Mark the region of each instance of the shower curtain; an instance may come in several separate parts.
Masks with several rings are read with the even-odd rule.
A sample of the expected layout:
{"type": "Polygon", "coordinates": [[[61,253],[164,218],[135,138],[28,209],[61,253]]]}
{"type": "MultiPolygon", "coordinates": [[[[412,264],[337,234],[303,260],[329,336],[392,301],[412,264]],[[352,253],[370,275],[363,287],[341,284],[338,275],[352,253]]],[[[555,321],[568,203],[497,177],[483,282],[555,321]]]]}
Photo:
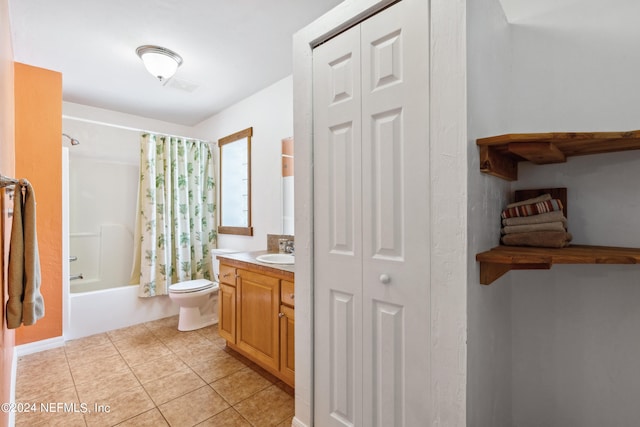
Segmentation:
{"type": "Polygon", "coordinates": [[[134,269],[130,283],[140,283],[139,297],[148,297],[168,294],[168,285],[191,279],[212,279],[213,271],[210,249],[216,247],[215,192],[214,167],[211,149],[207,142],[146,133],[141,135],[141,156],[139,192],[134,255],[134,269]]]}

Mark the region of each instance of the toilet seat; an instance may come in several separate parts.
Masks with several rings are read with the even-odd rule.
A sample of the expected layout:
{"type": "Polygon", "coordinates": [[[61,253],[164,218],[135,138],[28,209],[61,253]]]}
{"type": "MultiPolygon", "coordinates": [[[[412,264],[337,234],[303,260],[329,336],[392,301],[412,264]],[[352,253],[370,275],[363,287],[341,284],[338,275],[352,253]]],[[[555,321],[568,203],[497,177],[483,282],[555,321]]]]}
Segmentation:
{"type": "Polygon", "coordinates": [[[198,279],[194,280],[191,280],[174,284],[169,286],[169,293],[189,293],[196,292],[212,288],[216,286],[216,283],[206,279],[198,279]]]}

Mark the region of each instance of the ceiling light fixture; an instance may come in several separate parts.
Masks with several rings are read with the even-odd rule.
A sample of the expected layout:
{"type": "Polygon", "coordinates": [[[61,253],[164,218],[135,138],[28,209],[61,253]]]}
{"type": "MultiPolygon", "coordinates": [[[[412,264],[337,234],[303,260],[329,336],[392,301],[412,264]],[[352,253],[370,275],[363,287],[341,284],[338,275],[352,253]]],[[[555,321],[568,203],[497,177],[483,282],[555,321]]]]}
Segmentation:
{"type": "Polygon", "coordinates": [[[147,70],[163,84],[167,82],[176,72],[183,61],[180,55],[168,49],[162,47],[151,45],[144,45],[136,48],[136,53],[141,59],[147,70]]]}

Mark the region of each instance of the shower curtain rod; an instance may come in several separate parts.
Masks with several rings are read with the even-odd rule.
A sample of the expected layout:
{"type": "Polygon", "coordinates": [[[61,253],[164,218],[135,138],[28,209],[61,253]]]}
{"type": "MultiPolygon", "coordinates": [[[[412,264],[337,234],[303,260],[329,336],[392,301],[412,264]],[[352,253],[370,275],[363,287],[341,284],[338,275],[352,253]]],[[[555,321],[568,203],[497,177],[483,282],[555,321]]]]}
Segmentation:
{"type": "Polygon", "coordinates": [[[63,113],[62,118],[64,119],[68,119],[88,123],[101,125],[121,129],[142,132],[150,133],[155,134],[165,135],[178,138],[187,139],[197,140],[209,143],[211,143],[211,141],[201,139],[197,138],[177,135],[169,134],[165,132],[161,132],[153,131],[145,129],[122,125],[119,125],[111,123],[88,119],[65,115],[63,113]]]}

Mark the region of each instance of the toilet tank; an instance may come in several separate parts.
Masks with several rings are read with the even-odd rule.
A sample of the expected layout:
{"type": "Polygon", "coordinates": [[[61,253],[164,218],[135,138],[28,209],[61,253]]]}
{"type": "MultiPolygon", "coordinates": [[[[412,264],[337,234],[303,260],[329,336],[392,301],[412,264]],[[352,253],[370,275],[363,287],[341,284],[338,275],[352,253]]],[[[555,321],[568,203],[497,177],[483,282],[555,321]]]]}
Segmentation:
{"type": "Polygon", "coordinates": [[[212,261],[214,273],[214,282],[218,282],[219,274],[219,261],[217,258],[218,255],[240,252],[239,250],[218,248],[216,248],[211,250],[212,257],[212,261]]]}

